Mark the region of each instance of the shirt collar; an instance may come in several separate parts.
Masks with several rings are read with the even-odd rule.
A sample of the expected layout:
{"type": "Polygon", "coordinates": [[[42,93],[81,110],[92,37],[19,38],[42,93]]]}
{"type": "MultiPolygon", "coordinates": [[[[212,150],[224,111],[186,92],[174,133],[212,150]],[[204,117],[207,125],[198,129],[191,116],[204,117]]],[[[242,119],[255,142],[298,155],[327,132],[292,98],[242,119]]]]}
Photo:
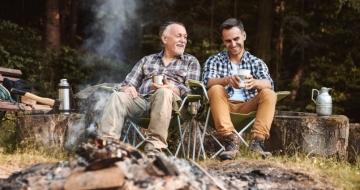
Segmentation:
{"type": "MultiPolygon", "coordinates": [[[[164,50],[160,51],[160,52],[156,54],[156,57],[160,59],[162,58],[164,54],[164,50]]],[[[181,60],[184,60],[184,54],[183,54],[177,57],[181,60]]]]}
{"type": "MultiPolygon", "coordinates": [[[[241,62],[248,62],[249,60],[249,52],[245,50],[243,55],[241,59],[241,62]]],[[[228,61],[229,63],[230,65],[231,63],[228,51],[224,51],[224,55],[228,61]]]]}

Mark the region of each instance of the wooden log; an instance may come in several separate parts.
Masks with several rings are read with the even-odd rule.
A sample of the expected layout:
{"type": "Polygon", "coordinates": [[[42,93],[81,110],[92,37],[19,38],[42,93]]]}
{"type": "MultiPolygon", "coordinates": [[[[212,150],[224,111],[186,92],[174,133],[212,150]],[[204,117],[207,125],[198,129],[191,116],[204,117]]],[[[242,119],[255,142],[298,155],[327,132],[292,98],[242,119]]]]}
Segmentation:
{"type": "Polygon", "coordinates": [[[280,112],[275,115],[272,127],[270,133],[270,137],[266,143],[267,149],[274,152],[282,152],[291,154],[299,151],[304,153],[325,156],[339,156],[339,158],[346,158],[349,133],[349,121],[347,117],[343,115],[319,116],[313,113],[293,112],[280,112]]]}
{"type": "Polygon", "coordinates": [[[16,69],[12,69],[8,68],[0,67],[0,74],[2,74],[4,76],[19,77],[22,75],[22,74],[21,70],[16,69]]]}
{"type": "Polygon", "coordinates": [[[359,161],[360,157],[360,123],[350,123],[349,128],[349,143],[347,151],[348,151],[348,161],[351,163],[355,163],[359,161]]]}
{"type": "Polygon", "coordinates": [[[82,116],[79,114],[72,114],[69,116],[65,116],[61,114],[39,114],[37,115],[27,115],[19,116],[19,131],[21,140],[25,140],[30,139],[30,140],[49,148],[54,147],[63,148],[66,140],[66,133],[69,126],[73,124],[75,120],[77,120],[82,116]]]}

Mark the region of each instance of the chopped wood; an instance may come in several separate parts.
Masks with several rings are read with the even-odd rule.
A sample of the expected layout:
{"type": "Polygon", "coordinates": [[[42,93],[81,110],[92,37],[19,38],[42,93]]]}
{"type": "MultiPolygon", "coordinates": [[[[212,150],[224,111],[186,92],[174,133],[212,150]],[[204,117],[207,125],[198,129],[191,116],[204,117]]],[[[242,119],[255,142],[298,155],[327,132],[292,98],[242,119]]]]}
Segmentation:
{"type": "Polygon", "coordinates": [[[4,75],[2,76],[18,77],[22,75],[22,74],[21,70],[16,69],[12,69],[8,68],[0,67],[0,74],[4,75]]]}
{"type": "Polygon", "coordinates": [[[21,103],[15,103],[4,101],[0,101],[0,111],[17,111],[22,110],[27,111],[31,111],[32,109],[31,107],[21,103]]]}
{"type": "Polygon", "coordinates": [[[114,167],[104,169],[95,171],[91,171],[75,173],[69,176],[64,186],[65,190],[70,189],[101,189],[110,188],[121,187],[125,183],[124,176],[123,172],[118,167],[114,166],[114,167]]]}

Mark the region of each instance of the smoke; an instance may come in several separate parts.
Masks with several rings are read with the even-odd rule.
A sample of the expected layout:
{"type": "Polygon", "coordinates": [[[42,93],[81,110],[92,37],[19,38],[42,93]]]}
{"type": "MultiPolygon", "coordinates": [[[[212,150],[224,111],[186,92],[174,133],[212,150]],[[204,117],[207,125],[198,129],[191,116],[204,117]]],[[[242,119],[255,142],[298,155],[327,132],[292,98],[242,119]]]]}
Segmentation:
{"type": "Polygon", "coordinates": [[[132,33],[129,32],[134,21],[138,19],[136,13],[138,5],[136,0],[96,0],[91,8],[94,16],[93,24],[89,28],[90,37],[86,40],[84,45],[86,49],[89,49],[102,56],[111,58],[119,60],[124,60],[125,55],[124,53],[129,43],[131,43],[131,37],[127,36],[132,33]]]}

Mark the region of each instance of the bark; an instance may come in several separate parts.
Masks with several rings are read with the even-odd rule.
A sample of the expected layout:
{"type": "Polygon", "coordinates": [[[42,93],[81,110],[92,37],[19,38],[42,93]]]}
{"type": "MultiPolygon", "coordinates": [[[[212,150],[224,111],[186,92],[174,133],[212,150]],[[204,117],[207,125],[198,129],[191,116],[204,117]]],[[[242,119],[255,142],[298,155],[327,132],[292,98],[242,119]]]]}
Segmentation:
{"type": "Polygon", "coordinates": [[[311,154],[325,156],[337,156],[342,159],[346,157],[346,150],[348,145],[349,129],[349,121],[347,117],[343,115],[333,115],[325,117],[320,117],[313,113],[291,112],[280,112],[275,116],[270,133],[270,138],[266,144],[268,149],[275,152],[280,152],[289,154],[293,154],[297,152],[302,152],[306,154],[311,154]]]}
{"type": "Polygon", "coordinates": [[[57,0],[47,0],[46,3],[46,24],[45,43],[46,47],[52,49],[59,49],[60,45],[60,18],[59,5],[59,1],[57,0]]]}
{"type": "Polygon", "coordinates": [[[83,133],[83,127],[79,127],[79,121],[81,121],[81,115],[77,114],[73,114],[68,117],[63,115],[53,114],[48,114],[46,115],[27,115],[19,116],[19,128],[20,136],[21,140],[30,141],[48,148],[56,147],[59,148],[63,148],[67,140],[72,140],[75,133],[83,133]],[[73,129],[72,133],[67,133],[68,129],[73,129]]]}
{"type": "Polygon", "coordinates": [[[258,20],[257,25],[257,29],[256,40],[255,49],[256,55],[262,59],[266,62],[269,62],[271,58],[271,39],[272,35],[273,13],[273,7],[274,3],[273,0],[261,0],[260,2],[258,20]]]}
{"type": "Polygon", "coordinates": [[[349,145],[347,150],[348,154],[348,161],[351,163],[359,163],[360,155],[360,123],[352,123],[350,124],[349,135],[349,145]]]}

